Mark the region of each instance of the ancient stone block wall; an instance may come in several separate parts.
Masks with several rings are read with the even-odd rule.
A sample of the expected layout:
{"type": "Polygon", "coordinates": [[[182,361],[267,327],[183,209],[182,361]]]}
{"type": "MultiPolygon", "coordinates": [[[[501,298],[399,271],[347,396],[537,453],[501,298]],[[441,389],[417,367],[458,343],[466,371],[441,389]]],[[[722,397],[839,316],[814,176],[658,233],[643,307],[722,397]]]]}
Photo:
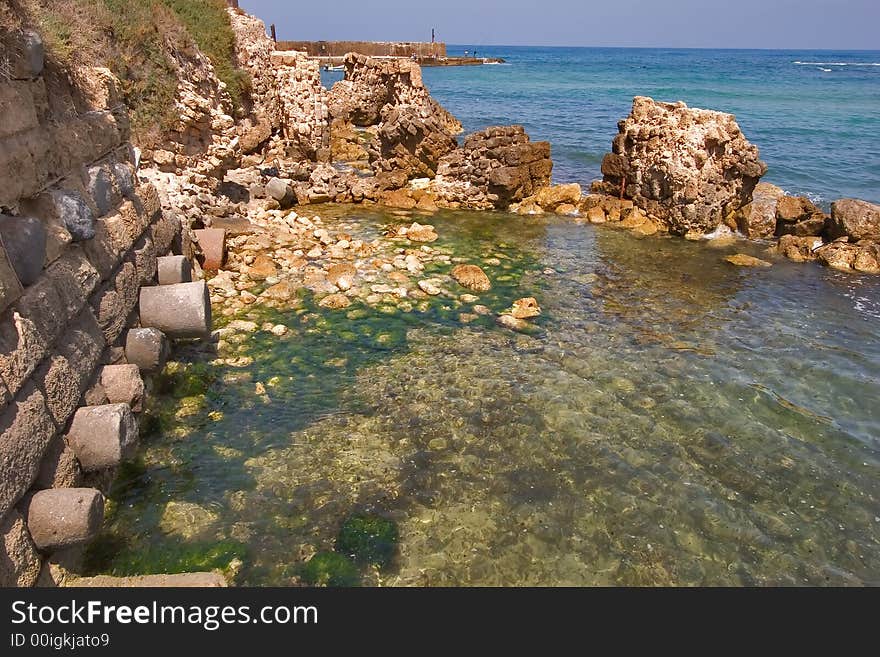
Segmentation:
{"type": "Polygon", "coordinates": [[[289,156],[316,161],[328,161],[330,156],[330,127],[328,107],[328,92],[322,85],[319,65],[302,53],[293,51],[276,51],[272,55],[271,59],[281,106],[281,121],[285,138],[289,141],[289,156]]]}
{"type": "Polygon", "coordinates": [[[131,406],[137,407],[143,388],[136,366],[121,370],[112,367],[126,364],[127,328],[137,326],[140,287],[156,283],[157,259],[180,244],[180,224],[162,212],[155,187],[138,182],[135,151],[129,142],[126,108],[119,106],[115,80],[106,70],[94,69],[68,74],[45,67],[39,40],[34,34],[15,35],[28,57],[26,64],[0,81],[3,120],[0,124],[0,586],[33,586],[43,565],[52,553],[89,539],[101,524],[103,500],[99,492],[80,486],[100,474],[93,440],[101,434],[94,422],[108,426],[110,457],[114,438],[119,452],[137,436],[131,406]],[[78,417],[84,441],[76,442],[71,421],[78,417]],[[87,405],[104,409],[89,421],[87,405]],[[78,511],[55,517],[68,504],[78,511]]]}

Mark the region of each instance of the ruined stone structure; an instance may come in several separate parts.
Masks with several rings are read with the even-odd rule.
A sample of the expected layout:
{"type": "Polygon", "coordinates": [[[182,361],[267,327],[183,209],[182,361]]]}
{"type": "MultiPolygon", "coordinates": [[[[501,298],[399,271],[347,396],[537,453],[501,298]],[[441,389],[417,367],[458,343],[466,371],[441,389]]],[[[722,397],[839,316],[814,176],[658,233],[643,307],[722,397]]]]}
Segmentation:
{"type": "Polygon", "coordinates": [[[330,137],[328,104],[328,94],[321,82],[319,65],[299,52],[290,52],[274,52],[270,59],[275,71],[276,84],[282,109],[281,120],[284,136],[288,143],[288,156],[294,159],[302,159],[327,162],[330,158],[330,137]]]}
{"type": "Polygon", "coordinates": [[[657,217],[671,232],[682,235],[690,233],[703,234],[712,232],[729,216],[750,202],[754,188],[768,168],[759,158],[758,149],[746,140],[732,115],[706,110],[689,108],[683,103],[661,103],[645,97],[636,97],[630,116],[619,124],[619,133],[613,141],[613,152],[606,156],[602,165],[604,180],[598,191],[611,195],[624,195],[648,214],[657,217]]]}
{"type": "MultiPolygon", "coordinates": [[[[137,439],[136,411],[140,411],[144,388],[139,372],[137,352],[127,350],[131,326],[143,332],[137,309],[142,286],[155,286],[158,263],[169,251],[192,253],[178,221],[162,212],[156,188],[138,181],[136,156],[129,139],[127,108],[120,104],[116,81],[106,69],[88,69],[67,73],[45,66],[40,38],[33,33],[4,34],[4,41],[17,41],[19,57],[13,75],[0,81],[4,119],[0,126],[0,469],[0,586],[24,586],[53,581],[52,555],[80,546],[96,534],[103,518],[102,486],[108,473],[129,455],[137,439]]],[[[165,349],[162,334],[156,331],[154,351],[165,349]]],[[[200,332],[208,331],[210,307],[201,302],[201,310],[209,315],[200,332]]]]}
{"type": "Polygon", "coordinates": [[[546,142],[531,142],[524,129],[519,126],[489,128],[468,136],[461,148],[444,157],[440,162],[436,184],[437,195],[448,203],[476,209],[504,208],[535,193],[542,187],[549,185],[553,166],[550,157],[550,144],[546,142]]]}

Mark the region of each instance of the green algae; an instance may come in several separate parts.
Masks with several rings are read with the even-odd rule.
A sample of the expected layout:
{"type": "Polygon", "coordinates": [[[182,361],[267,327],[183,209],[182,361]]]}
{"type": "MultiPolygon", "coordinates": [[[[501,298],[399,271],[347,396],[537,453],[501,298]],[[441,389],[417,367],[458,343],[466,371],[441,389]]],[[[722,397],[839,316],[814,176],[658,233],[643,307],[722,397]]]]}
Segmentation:
{"type": "Polygon", "coordinates": [[[380,568],[386,568],[391,565],[395,555],[399,538],[399,533],[396,524],[391,520],[378,515],[362,514],[357,514],[350,517],[343,523],[336,540],[336,550],[350,557],[356,562],[363,565],[374,565],[380,568]]]}
{"type": "Polygon", "coordinates": [[[300,574],[305,583],[315,586],[342,587],[356,587],[361,585],[361,574],[354,562],[345,555],[330,551],[324,551],[316,554],[301,567],[300,574]]]}

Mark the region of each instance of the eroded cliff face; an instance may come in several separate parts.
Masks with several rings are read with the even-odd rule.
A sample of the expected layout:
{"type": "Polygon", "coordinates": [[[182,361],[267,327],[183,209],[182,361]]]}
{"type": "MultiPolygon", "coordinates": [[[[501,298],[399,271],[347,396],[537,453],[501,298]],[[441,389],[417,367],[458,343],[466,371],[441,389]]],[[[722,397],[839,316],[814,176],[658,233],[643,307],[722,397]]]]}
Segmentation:
{"type": "Polygon", "coordinates": [[[679,235],[712,233],[729,216],[751,202],[752,192],[768,168],[759,158],[758,149],[747,141],[732,115],[708,110],[689,108],[683,103],[661,103],[645,97],[636,97],[631,114],[619,124],[619,133],[613,142],[613,152],[606,156],[602,165],[604,180],[600,190],[609,195],[622,195],[647,213],[656,217],[672,232],[679,235]]]}

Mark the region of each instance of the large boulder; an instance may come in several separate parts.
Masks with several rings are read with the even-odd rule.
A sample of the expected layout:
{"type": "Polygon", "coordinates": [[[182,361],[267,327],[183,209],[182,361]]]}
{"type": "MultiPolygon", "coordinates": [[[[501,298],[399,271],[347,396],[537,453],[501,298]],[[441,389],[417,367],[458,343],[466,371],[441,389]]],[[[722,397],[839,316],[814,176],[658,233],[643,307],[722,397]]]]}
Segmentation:
{"type": "Polygon", "coordinates": [[[704,234],[712,232],[728,217],[751,201],[753,190],[768,168],[760,161],[758,149],[746,140],[733,115],[708,110],[689,108],[683,103],[661,103],[645,97],[635,97],[631,114],[619,124],[619,133],[613,141],[613,152],[605,156],[602,167],[605,194],[623,194],[648,214],[658,217],[673,233],[683,235],[690,233],[704,234]]]}
{"type": "Polygon", "coordinates": [[[880,206],[859,200],[851,199],[845,199],[835,202],[832,206],[832,213],[829,225],[829,236],[833,239],[844,236],[849,237],[851,241],[871,239],[880,241],[880,206]]]}
{"type": "Polygon", "coordinates": [[[383,120],[371,149],[370,158],[373,168],[378,171],[403,170],[411,177],[434,177],[441,158],[458,148],[456,140],[439,118],[431,113],[425,116],[416,108],[411,106],[389,107],[383,113],[383,120]]]}

